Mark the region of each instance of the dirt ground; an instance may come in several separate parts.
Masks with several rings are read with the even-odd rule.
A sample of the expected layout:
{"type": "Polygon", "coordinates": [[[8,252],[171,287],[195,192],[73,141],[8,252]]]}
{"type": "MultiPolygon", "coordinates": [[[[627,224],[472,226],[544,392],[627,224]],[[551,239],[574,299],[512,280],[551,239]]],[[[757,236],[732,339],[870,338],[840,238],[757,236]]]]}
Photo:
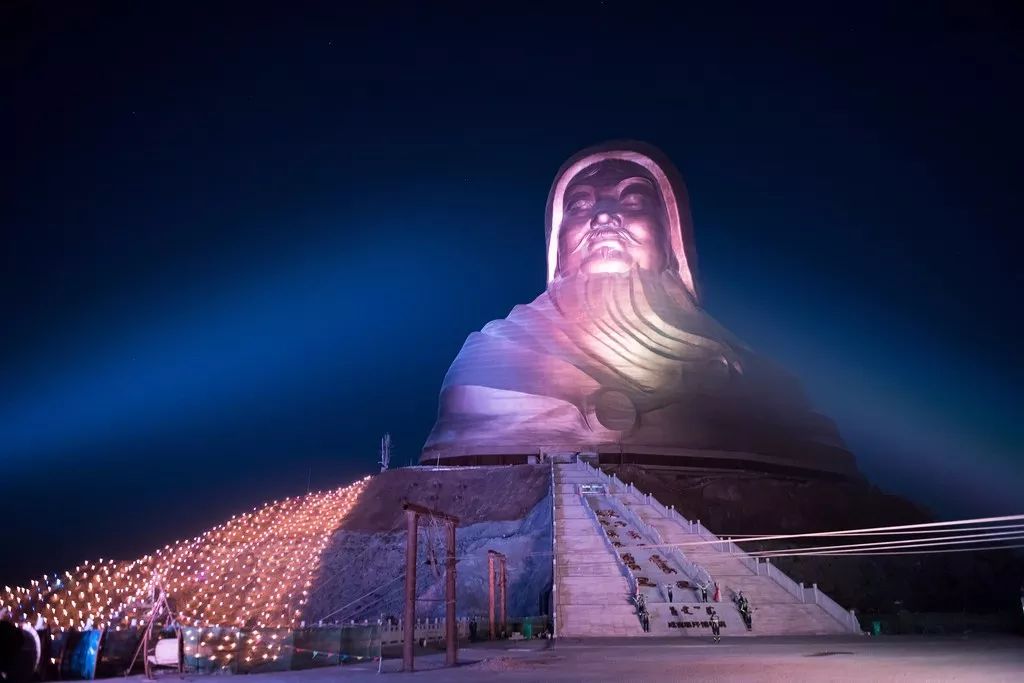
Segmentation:
{"type": "MultiPolygon", "coordinates": [[[[507,555],[509,608],[512,616],[533,616],[544,612],[551,583],[551,539],[550,470],[549,466],[520,465],[501,467],[447,468],[416,467],[393,470],[371,478],[351,514],[343,520],[322,554],[319,570],[311,588],[305,614],[307,622],[362,620],[401,616],[404,603],[404,577],[407,534],[403,500],[438,509],[460,518],[456,536],[459,564],[456,577],[460,615],[478,617],[487,612],[487,550],[494,550],[507,555]]],[[[420,618],[436,618],[444,615],[444,582],[435,562],[444,552],[443,529],[422,519],[418,545],[417,614],[420,618]]]]}
{"type": "Polygon", "coordinates": [[[441,510],[458,517],[461,525],[490,521],[520,520],[549,492],[550,467],[542,465],[520,465],[503,467],[445,468],[435,470],[425,467],[395,469],[372,477],[357,505],[339,528],[348,531],[382,532],[402,527],[403,514],[400,503],[405,500],[441,510]]]}

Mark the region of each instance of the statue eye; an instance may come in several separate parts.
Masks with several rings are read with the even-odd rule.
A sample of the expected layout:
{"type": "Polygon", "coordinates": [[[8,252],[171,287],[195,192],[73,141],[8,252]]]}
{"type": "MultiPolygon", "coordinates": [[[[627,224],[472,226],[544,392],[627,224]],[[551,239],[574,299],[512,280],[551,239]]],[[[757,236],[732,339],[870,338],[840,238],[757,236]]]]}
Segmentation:
{"type": "Polygon", "coordinates": [[[645,195],[638,193],[630,193],[625,195],[620,199],[620,203],[624,208],[635,209],[639,209],[644,208],[647,204],[648,199],[645,195]]]}
{"type": "Polygon", "coordinates": [[[587,210],[593,207],[594,203],[590,198],[584,197],[580,197],[570,201],[566,209],[567,213],[576,213],[587,210]]]}

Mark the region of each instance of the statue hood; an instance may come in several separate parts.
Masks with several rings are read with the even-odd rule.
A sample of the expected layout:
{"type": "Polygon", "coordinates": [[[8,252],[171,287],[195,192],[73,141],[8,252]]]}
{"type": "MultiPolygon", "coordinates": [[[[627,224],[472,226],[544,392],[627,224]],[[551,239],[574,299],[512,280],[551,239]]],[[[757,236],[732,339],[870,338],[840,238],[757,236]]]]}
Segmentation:
{"type": "Polygon", "coordinates": [[[688,196],[682,177],[667,157],[654,147],[638,141],[613,141],[582,150],[565,162],[559,170],[550,189],[546,207],[547,285],[551,285],[557,272],[558,234],[563,217],[564,193],[571,180],[581,171],[594,164],[611,159],[619,159],[640,165],[655,179],[666,210],[671,250],[674,262],[670,267],[676,270],[681,281],[695,301],[699,302],[696,274],[696,258],[688,196]]]}

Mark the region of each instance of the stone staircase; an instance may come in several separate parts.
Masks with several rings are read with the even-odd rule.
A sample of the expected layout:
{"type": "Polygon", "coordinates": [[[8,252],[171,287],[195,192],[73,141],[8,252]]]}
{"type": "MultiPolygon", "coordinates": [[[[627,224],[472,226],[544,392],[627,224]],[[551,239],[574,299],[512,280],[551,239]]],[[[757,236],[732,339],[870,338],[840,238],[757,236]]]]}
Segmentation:
{"type": "MultiPolygon", "coordinates": [[[[827,635],[847,633],[851,631],[814,603],[802,602],[770,576],[758,574],[742,559],[748,556],[713,549],[710,544],[700,544],[703,539],[672,518],[660,517],[652,505],[635,505],[633,509],[659,532],[666,544],[696,544],[680,546],[687,560],[705,569],[720,588],[722,604],[732,605],[735,598],[741,591],[752,605],[752,635],[827,635]]],[[[730,635],[739,635],[741,631],[746,632],[745,627],[733,629],[730,622],[730,635]]]]}
{"type": "Polygon", "coordinates": [[[754,560],[728,541],[721,541],[710,532],[601,471],[583,463],[553,464],[556,537],[556,616],[561,620],[557,636],[645,635],[629,597],[639,577],[650,579],[654,586],[640,586],[651,616],[651,635],[709,636],[707,604],[698,603],[694,590],[678,587],[676,580],[695,582],[698,576],[708,576],[720,585],[721,602],[711,604],[724,623],[723,636],[789,635],[828,635],[860,632],[855,618],[817,590],[795,583],[771,565],[754,560]],[[752,605],[753,630],[747,631],[733,600],[742,591],[752,605]],[[620,557],[629,552],[636,568],[629,571],[620,557]],[[673,605],[668,603],[665,584],[674,584],[673,605]],[[615,523],[602,525],[597,519],[597,510],[615,523]],[[651,556],[657,555],[671,573],[655,563],[651,556]],[[581,498],[579,486],[588,484],[588,494],[581,498]]]}
{"type": "Polygon", "coordinates": [[[632,636],[644,634],[630,599],[630,585],[620,561],[609,546],[592,514],[584,506],[578,491],[579,484],[592,482],[592,476],[574,464],[557,464],[553,466],[554,487],[555,563],[554,567],[556,635],[560,637],[632,636]]]}
{"type": "Polygon", "coordinates": [[[722,622],[723,634],[747,634],[740,614],[733,604],[710,602],[702,602],[696,588],[700,577],[692,564],[678,561],[658,546],[659,536],[642,520],[636,518],[634,513],[604,487],[605,492],[589,492],[584,497],[587,504],[595,512],[604,533],[624,563],[629,562],[627,569],[633,589],[644,596],[649,616],[649,634],[656,636],[710,636],[710,610],[715,610],[722,622]],[[671,602],[668,589],[671,584],[672,591],[671,602]]]}

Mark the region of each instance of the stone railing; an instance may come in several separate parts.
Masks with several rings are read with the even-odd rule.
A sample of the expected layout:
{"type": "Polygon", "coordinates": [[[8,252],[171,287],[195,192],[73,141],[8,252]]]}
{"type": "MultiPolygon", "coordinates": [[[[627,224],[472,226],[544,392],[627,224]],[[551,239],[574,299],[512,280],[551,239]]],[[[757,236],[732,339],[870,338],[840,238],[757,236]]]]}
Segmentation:
{"type": "MultiPolygon", "coordinates": [[[[626,485],[613,475],[608,475],[599,469],[580,461],[580,466],[586,468],[611,484],[619,486],[619,491],[629,494],[635,502],[650,505],[654,511],[686,528],[688,532],[707,542],[706,546],[734,557],[756,575],[769,578],[800,602],[806,604],[816,604],[851,632],[861,633],[860,625],[853,610],[847,610],[817,588],[816,584],[810,589],[794,581],[786,574],[767,561],[763,562],[747,553],[729,539],[722,539],[701,524],[700,520],[690,521],[671,506],[666,507],[649,494],[642,494],[631,485],[626,485]]],[[[685,559],[685,554],[680,559],[684,562],[698,569],[698,575],[705,570],[685,559]]],[[[681,565],[685,570],[687,565],[681,565]]]]}
{"type": "Polygon", "coordinates": [[[852,632],[857,633],[861,633],[861,626],[854,610],[853,609],[847,610],[840,605],[827,595],[819,590],[816,583],[808,587],[804,586],[804,598],[803,602],[816,604],[831,616],[845,626],[852,632]]]}
{"type": "Polygon", "coordinates": [[[778,585],[795,598],[801,602],[807,602],[803,585],[798,584],[787,575],[776,567],[767,558],[763,560],[757,560],[760,570],[759,574],[772,579],[778,585]]]}
{"type": "Polygon", "coordinates": [[[625,521],[633,525],[652,542],[657,545],[665,544],[661,535],[653,526],[645,522],[634,512],[627,506],[623,504],[613,496],[606,496],[605,500],[616,512],[625,521]]]}
{"type": "Polygon", "coordinates": [[[579,494],[580,503],[588,516],[600,532],[600,536],[604,541],[607,548],[615,558],[617,565],[627,580],[630,591],[630,596],[636,595],[638,588],[638,582],[632,570],[624,562],[618,551],[612,543],[604,527],[600,522],[595,512],[590,506],[583,495],[579,494]]]}
{"type": "MultiPolygon", "coordinates": [[[[414,631],[414,637],[417,641],[424,640],[431,642],[439,642],[445,639],[445,628],[446,620],[442,618],[416,619],[414,631]]],[[[404,623],[401,618],[392,623],[385,622],[381,624],[381,641],[383,645],[391,645],[403,643],[404,623]]],[[[457,621],[457,634],[460,639],[468,638],[469,632],[469,623],[471,619],[460,617],[457,621]]],[[[360,622],[353,622],[357,626],[360,622]]],[[[486,625],[483,632],[486,633],[486,625]]]]}
{"type": "Polygon", "coordinates": [[[557,523],[555,490],[555,467],[554,460],[551,460],[550,467],[551,471],[550,478],[550,488],[549,495],[551,499],[551,510],[552,524],[551,528],[552,548],[552,589],[550,610],[552,622],[552,638],[558,637],[558,633],[559,621],[557,617],[558,598],[557,589],[558,584],[557,559],[557,523]]]}
{"type": "Polygon", "coordinates": [[[705,580],[710,584],[712,580],[708,572],[702,567],[686,558],[682,551],[675,547],[667,547],[664,551],[667,556],[677,563],[689,580],[696,581],[701,579],[705,580]]]}
{"type": "MultiPolygon", "coordinates": [[[[442,617],[436,618],[417,619],[414,631],[414,637],[416,641],[439,642],[444,641],[446,634],[446,620],[442,617]]],[[[382,645],[394,645],[403,643],[403,619],[397,619],[394,623],[380,620],[375,622],[363,621],[350,623],[354,627],[376,624],[380,630],[382,645]]],[[[460,640],[469,639],[471,633],[470,622],[476,622],[478,637],[487,639],[489,631],[489,620],[485,617],[459,617],[457,621],[457,635],[460,640]]],[[[508,617],[506,625],[509,630],[508,636],[514,633],[517,626],[521,628],[523,624],[529,622],[532,627],[534,637],[539,637],[547,619],[544,615],[528,617],[508,617]]],[[[501,625],[496,623],[499,630],[501,625]]]]}

